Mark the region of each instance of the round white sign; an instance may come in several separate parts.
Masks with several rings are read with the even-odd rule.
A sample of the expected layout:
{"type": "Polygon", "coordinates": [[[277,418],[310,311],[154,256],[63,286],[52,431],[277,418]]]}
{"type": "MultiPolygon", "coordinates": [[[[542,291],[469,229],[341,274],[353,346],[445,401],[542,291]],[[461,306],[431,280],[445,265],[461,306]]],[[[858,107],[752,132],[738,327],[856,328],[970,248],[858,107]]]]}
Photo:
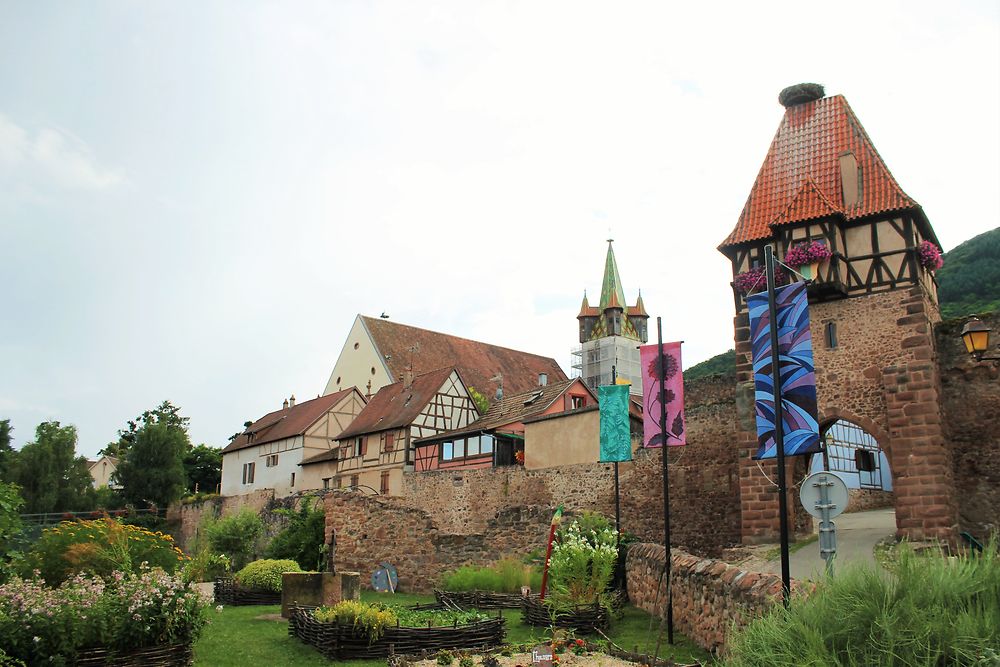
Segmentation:
{"type": "Polygon", "coordinates": [[[826,471],[810,474],[802,483],[800,489],[800,501],[808,513],[817,518],[822,518],[821,509],[817,508],[823,497],[822,493],[825,488],[830,519],[837,516],[845,510],[848,504],[849,496],[848,489],[844,481],[834,473],[826,471]]]}

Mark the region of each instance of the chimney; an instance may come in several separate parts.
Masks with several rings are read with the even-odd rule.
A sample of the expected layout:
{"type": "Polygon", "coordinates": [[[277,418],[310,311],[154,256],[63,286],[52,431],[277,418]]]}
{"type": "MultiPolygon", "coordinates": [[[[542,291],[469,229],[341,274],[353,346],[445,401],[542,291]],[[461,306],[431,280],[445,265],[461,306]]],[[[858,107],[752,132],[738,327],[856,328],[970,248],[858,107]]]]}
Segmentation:
{"type": "Polygon", "coordinates": [[[403,373],[403,379],[404,388],[409,388],[413,385],[414,376],[412,368],[406,368],[403,373]]]}
{"type": "Polygon", "coordinates": [[[288,409],[289,407],[289,401],[287,398],[283,400],[282,409],[288,409]]]}
{"type": "Polygon", "coordinates": [[[538,376],[538,385],[543,387],[548,385],[547,384],[547,374],[545,373],[539,373],[538,376]]]}
{"type": "Polygon", "coordinates": [[[291,395],[288,401],[290,409],[291,407],[292,409],[295,405],[295,400],[296,400],[294,395],[295,394],[291,395]]]}

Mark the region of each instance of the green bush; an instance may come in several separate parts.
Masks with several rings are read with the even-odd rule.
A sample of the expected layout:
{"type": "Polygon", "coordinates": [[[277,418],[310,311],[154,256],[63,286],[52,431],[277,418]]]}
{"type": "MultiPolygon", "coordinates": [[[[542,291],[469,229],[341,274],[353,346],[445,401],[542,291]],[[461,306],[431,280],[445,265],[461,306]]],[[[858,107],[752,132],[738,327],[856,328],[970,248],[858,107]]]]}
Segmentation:
{"type": "Polygon", "coordinates": [[[183,579],[187,582],[202,582],[213,581],[218,578],[224,577],[231,572],[231,561],[227,556],[213,553],[206,548],[202,548],[183,568],[183,579]]]}
{"type": "Polygon", "coordinates": [[[385,628],[396,624],[398,620],[394,610],[383,606],[370,604],[357,601],[347,600],[330,607],[321,607],[315,611],[316,621],[323,622],[350,624],[367,636],[374,642],[382,636],[385,628]]]}
{"type": "Polygon", "coordinates": [[[289,520],[288,525],[274,537],[267,549],[266,557],[278,559],[293,559],[304,569],[318,571],[325,569],[326,552],[325,543],[325,510],[321,502],[314,503],[306,497],[298,511],[281,509],[275,512],[287,516],[289,520]]]}
{"type": "Polygon", "coordinates": [[[299,566],[294,560],[281,560],[265,559],[252,562],[235,574],[234,578],[236,583],[245,588],[273,592],[280,592],[282,587],[282,572],[302,572],[299,566]]]}
{"type": "Polygon", "coordinates": [[[231,559],[234,568],[241,568],[253,559],[257,548],[257,543],[264,531],[264,524],[258,513],[248,507],[244,507],[239,512],[218,519],[206,521],[204,527],[205,535],[213,552],[226,555],[231,559]]]}
{"type": "Polygon", "coordinates": [[[117,572],[136,573],[143,562],[171,573],[189,559],[174,543],[171,536],[108,518],[84,521],[65,521],[56,526],[44,530],[23,561],[21,568],[26,576],[37,570],[49,585],[57,585],[76,573],[87,572],[106,578],[117,572]]]}
{"type": "Polygon", "coordinates": [[[753,621],[730,639],[730,663],[733,667],[775,665],[994,665],[1000,640],[1000,560],[995,539],[986,553],[978,557],[950,559],[934,556],[919,556],[903,545],[895,571],[886,573],[871,567],[857,566],[842,569],[808,597],[795,599],[788,611],[779,605],[768,614],[753,621]]]}
{"type": "Polygon", "coordinates": [[[556,609],[591,604],[597,600],[609,606],[607,590],[613,576],[618,554],[616,543],[617,537],[613,527],[582,517],[560,532],[560,539],[553,546],[549,564],[549,593],[545,600],[546,604],[556,609]],[[581,525],[589,527],[586,533],[581,525]]]}
{"type": "Polygon", "coordinates": [[[480,567],[474,566],[464,566],[442,576],[441,586],[448,591],[474,591],[474,590],[511,593],[520,592],[522,586],[528,585],[534,590],[539,590],[541,581],[541,573],[532,567],[514,559],[503,559],[493,566],[480,567]]]}

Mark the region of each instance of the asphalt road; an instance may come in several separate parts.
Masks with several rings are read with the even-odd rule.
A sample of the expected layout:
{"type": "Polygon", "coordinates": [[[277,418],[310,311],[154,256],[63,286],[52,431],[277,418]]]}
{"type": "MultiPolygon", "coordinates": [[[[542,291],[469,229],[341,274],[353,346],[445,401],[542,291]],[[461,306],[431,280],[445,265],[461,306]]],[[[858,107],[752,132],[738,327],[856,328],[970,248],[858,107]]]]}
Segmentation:
{"type": "MultiPolygon", "coordinates": [[[[882,539],[895,533],[896,528],[894,508],[887,508],[862,512],[842,514],[834,520],[837,542],[837,553],[834,562],[834,570],[845,563],[862,562],[875,565],[874,546],[882,539]]],[[[822,577],[825,571],[825,561],[820,557],[818,540],[803,547],[790,555],[790,574],[793,579],[817,579],[822,577]]],[[[760,566],[760,571],[780,574],[780,556],[760,566]]]]}

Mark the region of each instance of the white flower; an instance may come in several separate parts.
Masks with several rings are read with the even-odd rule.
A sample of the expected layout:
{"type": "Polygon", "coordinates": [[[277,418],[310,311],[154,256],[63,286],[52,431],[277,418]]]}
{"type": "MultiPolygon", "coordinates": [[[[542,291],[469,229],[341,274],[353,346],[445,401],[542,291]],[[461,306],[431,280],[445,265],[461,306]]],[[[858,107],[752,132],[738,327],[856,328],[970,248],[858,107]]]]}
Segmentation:
{"type": "Polygon", "coordinates": [[[33,640],[35,643],[39,643],[41,640],[42,639],[38,636],[35,636],[34,635],[33,640]]]}
{"type": "Polygon", "coordinates": [[[216,607],[216,611],[219,613],[223,612],[223,608],[224,609],[223,605],[219,605],[216,607]]]}

